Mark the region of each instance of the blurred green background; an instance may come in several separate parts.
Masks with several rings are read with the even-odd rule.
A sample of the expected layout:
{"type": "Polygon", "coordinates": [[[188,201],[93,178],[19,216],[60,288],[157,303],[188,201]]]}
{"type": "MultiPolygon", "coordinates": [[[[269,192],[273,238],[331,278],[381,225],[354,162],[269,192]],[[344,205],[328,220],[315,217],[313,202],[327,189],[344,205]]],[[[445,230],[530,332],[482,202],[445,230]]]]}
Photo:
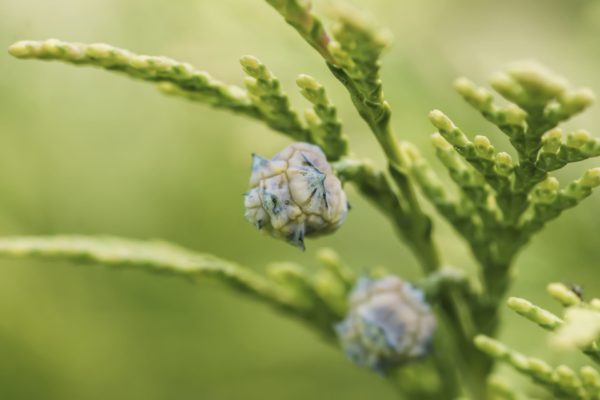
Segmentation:
{"type": "MultiPolygon", "coordinates": [[[[408,249],[398,242],[390,225],[350,189],[353,209],[344,227],[334,236],[308,242],[307,253],[258,234],[243,218],[242,197],[248,178],[251,151],[270,157],[288,142],[259,123],[159,94],[149,85],[104,72],[52,63],[18,61],[4,52],[0,56],[0,235],[72,233],[123,235],[138,238],[161,238],[239,262],[260,271],[271,261],[293,260],[315,269],[314,252],[320,246],[332,246],[357,269],[381,264],[410,279],[420,274],[408,249]]],[[[198,287],[174,278],[67,265],[0,260],[0,399],[308,399],[394,399],[394,393],[379,376],[358,369],[304,327],[211,282],[198,287]]],[[[451,86],[453,78],[465,74],[481,84],[492,73],[512,60],[535,58],[569,78],[574,85],[587,85],[600,94],[600,3],[596,1],[355,0],[395,34],[395,45],[386,56],[382,74],[398,134],[419,144],[430,157],[429,134],[434,131],[425,117],[431,108],[441,108],[468,132],[489,134],[500,149],[507,149],[507,140],[457,97],[451,86]]],[[[255,54],[275,71],[300,111],[308,105],[295,91],[294,78],[300,73],[309,73],[327,85],[357,154],[381,160],[381,154],[365,125],[354,113],[346,94],[318,58],[263,0],[176,0],[1,0],[0,5],[0,48],[7,48],[13,41],[54,37],[65,40],[111,43],[141,53],[168,56],[190,62],[227,82],[241,84],[242,76],[237,60],[243,54],[255,54]]],[[[545,294],[545,283],[556,280],[583,284],[588,295],[600,295],[598,231],[600,198],[597,194],[544,230],[517,260],[518,279],[510,294],[524,296],[555,309],[545,294]]],[[[565,355],[546,352],[545,333],[507,312],[501,336],[515,348],[559,362],[565,355]]],[[[448,262],[471,270],[474,264],[463,244],[441,220],[435,232],[448,262]]],[[[567,124],[572,128],[586,127],[599,135],[600,117],[597,107],[567,124]]],[[[594,162],[571,166],[558,176],[565,184],[594,162]]],[[[574,356],[568,360],[574,367],[583,361],[574,356]]],[[[316,0],[318,11],[326,5],[316,0]]]]}

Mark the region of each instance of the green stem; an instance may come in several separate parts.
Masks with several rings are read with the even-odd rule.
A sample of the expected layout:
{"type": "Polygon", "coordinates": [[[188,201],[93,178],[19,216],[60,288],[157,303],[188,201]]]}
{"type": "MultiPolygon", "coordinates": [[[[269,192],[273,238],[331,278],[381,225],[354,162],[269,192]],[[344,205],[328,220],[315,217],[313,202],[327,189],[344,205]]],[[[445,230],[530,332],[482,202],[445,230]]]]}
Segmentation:
{"type": "MultiPolygon", "coordinates": [[[[426,273],[434,272],[440,268],[441,262],[438,251],[431,237],[432,229],[430,218],[422,211],[406,170],[408,160],[404,159],[400,144],[393,133],[390,123],[391,112],[388,104],[384,102],[374,104],[363,97],[344,71],[329,63],[328,65],[332,72],[346,87],[356,108],[361,116],[370,127],[388,159],[390,173],[400,192],[401,207],[394,216],[402,237],[410,246],[426,273]]],[[[454,343],[447,347],[461,349],[461,354],[455,355],[462,359],[465,366],[463,380],[465,384],[464,390],[472,399],[483,399],[487,396],[486,391],[487,376],[491,370],[492,360],[473,346],[473,338],[478,330],[472,318],[472,309],[463,294],[456,290],[450,290],[440,298],[441,309],[449,322],[451,331],[455,332],[454,343]]],[[[446,395],[451,395],[452,386],[448,386],[446,395]]]]}
{"type": "Polygon", "coordinates": [[[390,122],[391,112],[389,105],[384,101],[375,103],[366,99],[344,70],[332,64],[328,63],[329,68],[337,79],[346,87],[357,110],[374,134],[387,158],[390,172],[400,192],[400,206],[394,218],[404,240],[408,242],[422,265],[425,272],[429,273],[435,271],[440,265],[439,255],[431,238],[431,220],[421,209],[413,187],[409,180],[406,170],[407,161],[404,157],[399,142],[393,133],[390,122]]]}
{"type": "MultiPolygon", "coordinates": [[[[425,272],[430,273],[439,269],[441,264],[438,252],[431,236],[432,228],[430,218],[422,211],[406,170],[408,163],[404,158],[400,143],[393,134],[390,123],[390,106],[382,99],[375,101],[366,97],[342,68],[332,64],[330,54],[324,50],[327,36],[322,29],[322,25],[304,9],[296,9],[296,2],[286,3],[290,9],[284,7],[280,4],[269,1],[271,5],[275,6],[308,42],[320,52],[334,76],[346,87],[357,110],[375,135],[387,158],[389,170],[400,193],[400,197],[394,196],[384,211],[393,218],[401,236],[417,257],[425,272]],[[297,21],[289,17],[297,14],[305,16],[297,21]]],[[[469,305],[461,292],[449,291],[441,300],[442,307],[457,337],[451,348],[466,349],[465,364],[467,372],[467,392],[475,399],[482,399],[486,397],[485,379],[489,370],[490,360],[475,348],[472,341],[475,330],[469,305]]],[[[373,194],[371,185],[363,183],[358,186],[365,195],[377,203],[377,197],[373,194]]],[[[448,386],[446,395],[452,396],[454,390],[448,386]]]]}

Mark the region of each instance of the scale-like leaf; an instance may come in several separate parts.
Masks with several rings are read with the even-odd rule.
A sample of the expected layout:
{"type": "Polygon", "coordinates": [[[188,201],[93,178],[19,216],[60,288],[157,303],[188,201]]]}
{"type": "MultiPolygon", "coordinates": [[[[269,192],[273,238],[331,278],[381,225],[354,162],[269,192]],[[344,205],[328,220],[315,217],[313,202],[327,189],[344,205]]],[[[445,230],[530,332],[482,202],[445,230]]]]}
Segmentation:
{"type": "Polygon", "coordinates": [[[35,258],[48,261],[64,261],[77,263],[102,265],[122,269],[136,269],[150,272],[170,274],[195,281],[205,277],[212,277],[235,289],[277,306],[291,311],[304,312],[304,304],[291,296],[284,288],[252,271],[236,264],[207,254],[196,253],[162,241],[147,241],[131,240],[112,237],[75,236],[50,236],[12,237],[0,239],[0,256],[16,258],[35,258]]]}

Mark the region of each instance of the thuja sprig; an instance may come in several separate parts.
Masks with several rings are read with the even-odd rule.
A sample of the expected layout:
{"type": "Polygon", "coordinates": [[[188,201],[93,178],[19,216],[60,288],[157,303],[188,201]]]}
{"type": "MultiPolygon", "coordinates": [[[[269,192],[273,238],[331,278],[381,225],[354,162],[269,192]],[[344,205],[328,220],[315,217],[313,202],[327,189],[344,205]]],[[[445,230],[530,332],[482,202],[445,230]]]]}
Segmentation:
{"type": "MultiPolygon", "coordinates": [[[[478,236],[481,229],[480,221],[474,218],[471,208],[471,204],[465,201],[455,201],[450,195],[441,180],[425,159],[419,153],[414,146],[409,145],[405,145],[404,149],[410,161],[409,168],[413,177],[417,183],[422,189],[425,196],[434,204],[437,209],[454,227],[458,231],[466,238],[474,240],[478,236]]],[[[443,146],[448,146],[445,142],[443,146]]]]}
{"type": "Polygon", "coordinates": [[[88,65],[122,73],[134,78],[157,83],[159,89],[164,93],[185,98],[246,115],[264,121],[272,128],[287,135],[296,140],[308,140],[309,131],[301,124],[296,114],[290,109],[287,97],[279,88],[279,82],[266,67],[253,57],[243,57],[241,62],[245,70],[250,76],[246,80],[247,91],[237,86],[225,84],[215,79],[205,71],[198,70],[189,64],[176,61],[167,57],[138,55],[130,51],[105,44],[86,44],[65,42],[53,39],[43,41],[23,41],[13,44],[8,51],[15,57],[27,59],[57,60],[78,65],[88,65]]]}
{"type": "MultiPolygon", "coordinates": [[[[319,121],[309,119],[309,129],[303,126],[295,113],[290,107],[287,97],[280,89],[280,83],[268,69],[254,57],[243,57],[241,61],[243,67],[249,76],[246,80],[247,90],[217,81],[206,72],[197,70],[187,63],[181,63],[162,56],[158,57],[138,55],[129,51],[104,44],[90,44],[72,43],[51,39],[44,41],[23,41],[13,44],[9,49],[10,54],[16,57],[26,59],[56,60],[79,65],[88,65],[123,73],[134,78],[156,83],[161,92],[240,113],[264,122],[273,129],[293,138],[307,141],[320,145],[326,154],[333,160],[347,154],[347,141],[341,130],[341,124],[336,116],[335,108],[330,102],[321,86],[309,78],[303,76],[298,82],[304,95],[309,97],[319,121]]],[[[359,189],[374,185],[365,182],[366,177],[363,172],[353,168],[344,172],[345,180],[356,183],[359,189]]],[[[380,174],[373,166],[368,169],[376,174],[380,174]]],[[[387,195],[398,196],[390,189],[387,195]]],[[[368,197],[374,194],[368,192],[364,194],[368,197]]]]}
{"type": "Polygon", "coordinates": [[[497,223],[500,216],[498,211],[494,204],[489,201],[492,194],[490,188],[486,185],[482,176],[471,166],[464,161],[456,150],[440,135],[434,134],[432,137],[432,142],[436,149],[436,154],[438,158],[449,171],[452,179],[460,188],[464,197],[461,201],[464,207],[468,203],[480,213],[476,214],[479,218],[476,222],[482,227],[493,228],[497,223]]]}
{"type": "MultiPolygon", "coordinates": [[[[552,339],[554,345],[561,348],[577,348],[600,365],[600,312],[596,310],[588,303],[581,300],[576,303],[570,300],[563,312],[563,316],[559,317],[551,312],[520,298],[513,297],[508,300],[508,306],[514,311],[543,328],[554,333],[552,339]]],[[[569,298],[567,292],[571,290],[558,282],[550,285],[548,289],[550,294],[564,304],[565,299],[569,298]]]]}
{"type": "MultiPolygon", "coordinates": [[[[388,42],[388,38],[359,15],[350,11],[337,12],[338,23],[331,36],[323,29],[323,25],[310,11],[309,1],[298,7],[298,2],[293,1],[268,1],[289,21],[306,21],[317,29],[311,31],[292,23],[302,37],[314,46],[323,57],[332,73],[346,88],[355,107],[380,144],[388,161],[388,167],[396,187],[390,191],[385,185],[385,181],[378,179],[376,185],[359,178],[358,186],[367,197],[374,198],[372,189],[383,189],[384,197],[375,200],[377,205],[382,199],[386,206],[379,208],[385,211],[393,210],[392,219],[399,229],[401,236],[418,258],[425,271],[430,273],[437,270],[441,264],[438,253],[431,239],[432,225],[431,220],[422,210],[408,175],[410,162],[407,149],[411,146],[396,139],[391,126],[391,108],[385,100],[379,75],[380,57],[388,42]]],[[[467,378],[467,389],[474,397],[481,396],[483,390],[477,374],[487,374],[487,362],[472,350],[471,337],[473,330],[469,307],[460,290],[452,289],[442,295],[440,301],[450,323],[457,332],[457,340],[464,349],[464,353],[457,356],[469,359],[465,363],[474,373],[467,378]]],[[[360,177],[364,177],[365,168],[349,168],[360,177]]],[[[418,153],[417,149],[412,149],[412,153],[418,153]]]]}
{"type": "MultiPolygon", "coordinates": [[[[409,210],[403,201],[402,195],[399,194],[386,174],[376,168],[370,160],[360,160],[345,158],[333,164],[333,168],[342,181],[349,181],[355,184],[362,194],[366,198],[378,209],[393,222],[400,236],[408,243],[418,242],[427,247],[427,238],[416,238],[412,236],[414,219],[409,210]],[[426,239],[424,242],[418,239],[426,239]]],[[[424,248],[413,249],[425,266],[431,272],[437,270],[437,254],[429,252],[424,248]]]]}
{"type": "Polygon", "coordinates": [[[386,174],[376,168],[371,160],[358,160],[349,158],[338,161],[332,165],[336,173],[342,181],[351,181],[355,183],[363,195],[385,214],[391,218],[402,215],[402,207],[398,198],[386,174]]]}
{"type": "Polygon", "coordinates": [[[347,137],[343,134],[341,121],[337,118],[337,109],[330,101],[323,86],[310,76],[303,74],[297,78],[296,82],[302,94],[307,100],[313,104],[313,108],[305,111],[305,118],[311,130],[313,141],[320,146],[327,150],[326,154],[329,160],[336,161],[348,153],[348,144],[347,137]]]}
{"type": "MultiPolygon", "coordinates": [[[[193,86],[179,75],[180,71],[194,70],[189,64],[176,62],[165,57],[138,56],[128,51],[105,45],[89,45],[63,42],[52,40],[42,42],[28,41],[15,43],[8,51],[16,57],[64,61],[76,64],[85,64],[123,72],[133,77],[160,83],[159,88],[162,92],[240,112],[263,121],[272,128],[293,138],[318,143],[333,161],[345,153],[346,146],[331,104],[322,99],[314,108],[320,122],[308,116],[309,128],[304,127],[290,108],[287,98],[280,89],[279,83],[263,64],[251,57],[242,58],[242,63],[251,79],[247,79],[247,91],[236,86],[222,84],[210,79],[206,82],[202,79],[193,86]],[[135,60],[149,60],[150,70],[137,70],[135,60]],[[213,90],[212,86],[234,93],[238,101],[232,102],[218,90],[213,90]],[[102,56],[87,54],[88,49],[103,48],[102,56]],[[153,69],[157,64],[160,74],[153,69]]],[[[380,82],[378,77],[379,57],[387,39],[383,33],[375,29],[357,14],[347,11],[339,13],[335,45],[321,22],[311,12],[307,2],[290,1],[269,1],[302,36],[321,53],[336,76],[347,88],[359,113],[373,130],[389,160],[393,178],[399,191],[394,191],[401,216],[394,219],[403,237],[410,245],[427,270],[435,270],[439,265],[438,253],[432,246],[430,238],[431,222],[421,210],[405,170],[406,161],[399,144],[392,133],[389,119],[390,109],[383,99],[380,82]],[[342,67],[337,66],[329,48],[332,43],[338,62],[344,54],[356,63],[342,67]],[[361,56],[356,50],[357,45],[365,52],[370,46],[369,54],[378,59],[360,61],[361,56]],[[368,80],[361,79],[368,75],[368,80]]],[[[196,71],[194,79],[210,77],[207,73],[196,71]]],[[[354,182],[361,179],[361,175],[354,177],[346,173],[346,180],[354,182]]],[[[306,79],[302,79],[302,94],[308,94],[306,79]]],[[[361,182],[356,182],[359,188],[366,186],[361,182]]]]}
{"type": "Polygon", "coordinates": [[[487,385],[488,383],[489,394],[491,400],[517,400],[525,398],[521,396],[508,381],[501,380],[498,376],[491,376],[488,380],[487,385]]]}
{"type": "Polygon", "coordinates": [[[381,55],[391,41],[387,32],[377,28],[354,9],[347,7],[338,7],[333,14],[337,21],[332,30],[333,40],[327,45],[334,61],[326,63],[334,75],[346,88],[355,107],[360,115],[367,124],[380,144],[387,158],[392,177],[398,189],[405,216],[405,221],[401,228],[404,232],[405,240],[412,245],[427,271],[431,271],[439,267],[439,261],[429,237],[431,226],[430,219],[422,210],[416,198],[412,185],[407,176],[407,166],[408,160],[402,149],[402,144],[396,138],[391,125],[391,107],[384,99],[383,88],[379,73],[381,55]]]}
{"type": "Polygon", "coordinates": [[[226,109],[256,118],[260,118],[260,113],[251,103],[245,91],[237,86],[225,84],[215,79],[206,72],[194,68],[191,64],[179,62],[166,57],[138,55],[127,50],[101,43],[95,44],[89,44],[66,42],[54,39],[49,39],[44,41],[21,41],[10,46],[9,53],[15,57],[26,59],[57,60],[77,65],[93,66],[122,73],[132,78],[153,82],[162,83],[162,90],[174,94],[181,94],[189,98],[220,108],[226,109]]]}
{"type": "Polygon", "coordinates": [[[541,327],[548,330],[554,330],[561,326],[563,322],[559,317],[547,310],[535,305],[525,299],[514,297],[508,298],[507,304],[511,309],[520,315],[537,324],[541,327]]]}
{"type": "Polygon", "coordinates": [[[561,168],[569,163],[580,161],[600,155],[600,139],[591,137],[590,133],[584,130],[579,130],[568,133],[565,140],[563,140],[563,134],[561,128],[555,128],[545,133],[542,137],[542,146],[537,163],[540,168],[547,172],[553,171],[561,168]]]}
{"type": "MultiPolygon", "coordinates": [[[[89,65],[123,73],[131,77],[157,83],[162,92],[241,113],[265,122],[268,126],[295,139],[309,141],[320,145],[326,154],[333,160],[347,154],[347,141],[341,130],[341,124],[337,118],[335,108],[328,99],[321,85],[306,76],[301,77],[298,81],[302,94],[311,102],[318,121],[309,118],[310,129],[303,127],[295,113],[290,107],[287,97],[281,90],[279,82],[267,68],[254,57],[243,57],[241,63],[248,76],[245,82],[248,90],[218,82],[206,72],[197,70],[187,63],[181,63],[167,58],[137,55],[129,51],[104,44],[90,44],[70,43],[52,39],[44,41],[24,41],[16,43],[10,47],[9,52],[16,57],[28,59],[57,60],[78,65],[89,65]]],[[[344,180],[355,183],[363,193],[377,204],[383,196],[388,199],[385,208],[390,216],[401,208],[397,195],[389,185],[384,176],[370,165],[368,175],[365,168],[346,168],[344,172],[344,180]],[[373,175],[381,176],[374,181],[369,180],[373,175]]],[[[396,225],[402,228],[407,224],[396,219],[396,225]]],[[[350,158],[345,165],[356,164],[350,158]]]]}
{"type": "Polygon", "coordinates": [[[537,231],[567,208],[573,207],[590,194],[593,188],[600,184],[600,173],[598,169],[589,170],[582,177],[561,189],[558,180],[547,173],[569,163],[598,155],[597,141],[584,131],[577,131],[568,135],[564,144],[557,124],[582,111],[592,103],[593,96],[588,89],[571,90],[565,80],[534,63],[517,63],[492,79],[492,87],[512,103],[507,106],[497,106],[492,93],[464,78],[456,81],[455,88],[465,100],[508,136],[518,156],[517,162],[506,152],[498,152],[486,136],[476,135],[472,139],[438,109],[430,113],[430,121],[439,130],[433,137],[436,153],[463,193],[457,201],[448,199],[424,160],[412,164],[412,171],[424,193],[440,211],[467,240],[475,256],[481,265],[485,294],[480,303],[485,311],[476,313],[483,319],[480,324],[493,332],[495,315],[494,308],[508,286],[510,279],[510,267],[517,253],[537,231]],[[466,209],[474,211],[469,219],[465,219],[466,209]],[[424,170],[428,171],[424,180],[424,170]]]}
{"type": "Polygon", "coordinates": [[[337,277],[339,281],[343,284],[347,293],[351,290],[355,284],[358,278],[356,274],[341,258],[334,250],[327,248],[321,248],[317,254],[317,258],[321,265],[329,272],[337,277]]]}
{"type": "MultiPolygon", "coordinates": [[[[580,298],[581,294],[561,283],[551,283],[547,289],[549,294],[565,308],[561,317],[522,298],[512,297],[508,299],[507,304],[513,311],[546,330],[553,332],[550,343],[554,346],[566,349],[579,349],[600,365],[600,310],[594,308],[592,304],[596,303],[597,299],[587,302],[580,298]]],[[[600,399],[600,375],[595,369],[589,366],[584,367],[577,373],[565,365],[554,368],[544,361],[536,358],[531,358],[517,352],[500,342],[484,335],[480,335],[474,339],[478,348],[487,354],[510,365],[523,374],[531,377],[534,381],[550,390],[557,398],[574,399],[600,399]]]]}
{"type": "Polygon", "coordinates": [[[303,39],[319,52],[326,60],[331,61],[332,58],[328,50],[328,45],[330,42],[330,38],[324,27],[323,23],[311,12],[311,5],[310,1],[302,0],[266,0],[275,10],[284,17],[285,21],[293,27],[301,35],[303,39]]]}
{"type": "Polygon", "coordinates": [[[335,8],[334,15],[336,22],[332,28],[332,35],[334,39],[328,45],[329,50],[333,57],[335,66],[342,69],[350,80],[347,85],[352,84],[351,92],[356,96],[355,100],[362,101],[361,107],[372,107],[370,111],[377,118],[380,113],[382,117],[386,112],[383,97],[383,89],[379,72],[381,65],[380,59],[383,52],[389,45],[391,37],[387,31],[377,28],[365,18],[363,14],[347,6],[343,7],[335,8]]]}
{"type": "Polygon", "coordinates": [[[582,177],[572,182],[564,188],[560,190],[558,180],[553,177],[548,177],[533,188],[530,197],[530,211],[524,214],[519,226],[522,232],[523,241],[542,228],[548,222],[553,219],[558,217],[564,210],[574,207],[591,194],[593,189],[600,185],[600,168],[595,168],[586,171],[582,177]]]}
{"type": "Polygon", "coordinates": [[[320,255],[320,260],[326,267],[313,276],[297,265],[287,264],[272,265],[267,276],[256,273],[250,269],[212,255],[194,252],[166,242],[158,241],[145,241],[106,237],[72,235],[70,236],[54,236],[10,237],[0,238],[0,257],[23,258],[37,258],[49,261],[64,261],[78,264],[99,265],[119,269],[130,269],[182,277],[196,284],[205,278],[211,278],[220,282],[236,291],[268,304],[284,313],[303,320],[315,328],[326,337],[332,338],[335,334],[332,326],[344,316],[346,298],[356,278],[332,250],[328,250],[320,255]]]}
{"type": "Polygon", "coordinates": [[[553,367],[544,361],[537,358],[529,357],[512,349],[500,342],[489,337],[481,335],[475,338],[475,342],[479,349],[495,359],[508,364],[522,374],[530,378],[537,384],[547,389],[558,399],[576,399],[587,400],[600,398],[600,376],[596,370],[589,366],[583,367],[578,373],[566,365],[561,365],[557,367],[553,367]]]}
{"type": "Polygon", "coordinates": [[[594,297],[588,301],[584,301],[583,295],[578,287],[570,288],[561,283],[553,283],[547,286],[548,293],[557,301],[565,307],[562,318],[564,322],[557,328],[555,333],[552,338],[552,342],[556,347],[566,349],[578,348],[600,365],[600,299],[594,297]]]}
{"type": "Polygon", "coordinates": [[[296,113],[291,109],[287,95],[281,90],[281,86],[279,81],[267,67],[254,57],[250,56],[243,56],[240,61],[241,65],[248,76],[244,81],[250,99],[252,103],[261,113],[270,127],[278,131],[287,133],[292,139],[299,141],[309,141],[309,131],[301,125],[300,121],[296,113]]]}
{"type": "Polygon", "coordinates": [[[285,262],[270,265],[267,271],[268,275],[276,282],[287,288],[291,292],[293,297],[304,300],[307,304],[315,312],[311,315],[312,323],[322,327],[325,331],[330,332],[331,322],[342,318],[346,310],[346,303],[345,298],[347,293],[343,284],[335,279],[336,278],[323,270],[316,276],[309,275],[304,268],[294,263],[285,262]]]}
{"type": "Polygon", "coordinates": [[[390,172],[398,190],[400,210],[404,215],[396,223],[402,234],[403,239],[410,245],[426,271],[433,271],[440,266],[439,258],[430,238],[431,230],[431,222],[428,216],[422,211],[407,173],[407,159],[402,150],[402,146],[393,133],[390,122],[391,108],[384,98],[379,72],[381,54],[389,44],[390,38],[388,32],[377,28],[356,11],[346,6],[339,5],[332,13],[336,22],[330,34],[318,17],[312,13],[310,1],[288,0],[267,0],[301,36],[306,41],[318,51],[335,77],[345,86],[357,111],[373,132],[388,160],[390,172]]]}

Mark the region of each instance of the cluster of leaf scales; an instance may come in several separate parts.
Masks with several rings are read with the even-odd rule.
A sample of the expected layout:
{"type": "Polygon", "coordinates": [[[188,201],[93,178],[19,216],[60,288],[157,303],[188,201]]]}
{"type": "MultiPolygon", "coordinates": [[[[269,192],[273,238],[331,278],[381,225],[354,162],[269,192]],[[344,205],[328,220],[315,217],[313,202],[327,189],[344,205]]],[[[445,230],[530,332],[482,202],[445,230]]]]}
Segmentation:
{"type": "Polygon", "coordinates": [[[494,76],[490,84],[510,103],[505,106],[496,105],[491,92],[464,78],[457,80],[455,86],[461,96],[508,137],[518,158],[514,160],[507,152],[498,152],[487,137],[478,135],[471,139],[442,112],[434,109],[430,114],[430,120],[438,131],[431,137],[438,157],[460,190],[458,198],[451,196],[429,164],[410,147],[405,149],[411,161],[410,166],[411,173],[427,198],[467,241],[482,267],[482,276],[489,298],[482,301],[496,305],[509,285],[509,269],[518,251],[547,223],[591,194],[593,188],[600,184],[600,168],[587,170],[582,177],[561,188],[558,180],[549,173],[572,162],[600,155],[600,141],[581,129],[563,136],[558,125],[588,107],[593,102],[593,96],[588,89],[571,89],[564,80],[540,65],[530,62],[512,64],[507,71],[494,76]]]}
{"type": "MultiPolygon", "coordinates": [[[[562,318],[524,299],[512,297],[508,301],[509,307],[515,312],[551,332],[550,344],[556,349],[583,351],[595,364],[600,365],[600,299],[583,300],[580,293],[560,283],[553,283],[548,286],[548,293],[564,307],[562,318]]],[[[541,359],[527,356],[511,349],[504,344],[487,336],[481,335],[475,338],[475,343],[483,352],[500,361],[508,364],[522,374],[530,378],[538,385],[549,391],[555,399],[594,400],[600,399],[600,374],[597,369],[591,366],[585,366],[576,371],[565,365],[554,367],[541,359]]]]}

